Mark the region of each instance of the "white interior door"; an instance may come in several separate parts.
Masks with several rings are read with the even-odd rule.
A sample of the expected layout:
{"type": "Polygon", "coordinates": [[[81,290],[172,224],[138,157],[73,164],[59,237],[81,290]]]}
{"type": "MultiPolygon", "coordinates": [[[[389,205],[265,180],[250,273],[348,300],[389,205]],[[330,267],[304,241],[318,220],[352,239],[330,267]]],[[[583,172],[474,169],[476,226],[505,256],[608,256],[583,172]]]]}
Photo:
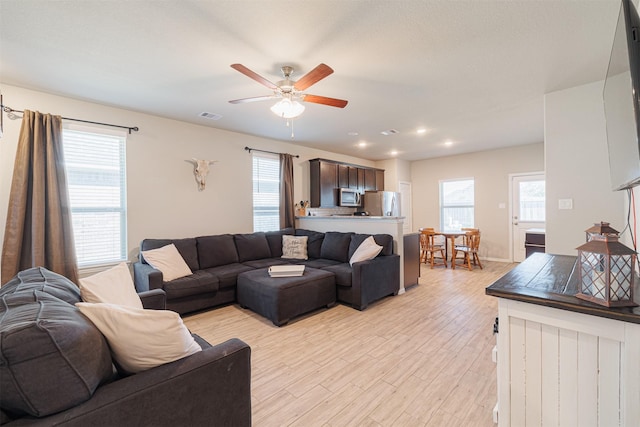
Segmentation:
{"type": "Polygon", "coordinates": [[[511,175],[511,213],[512,247],[513,261],[520,262],[524,260],[526,256],[525,248],[526,230],[533,228],[545,228],[545,178],[544,173],[536,173],[534,174],[517,174],[511,175]]]}
{"type": "Polygon", "coordinates": [[[405,217],[403,225],[403,233],[406,234],[413,232],[412,225],[412,213],[411,192],[412,188],[410,182],[399,181],[398,185],[401,201],[400,200],[401,206],[400,215],[405,217]]]}

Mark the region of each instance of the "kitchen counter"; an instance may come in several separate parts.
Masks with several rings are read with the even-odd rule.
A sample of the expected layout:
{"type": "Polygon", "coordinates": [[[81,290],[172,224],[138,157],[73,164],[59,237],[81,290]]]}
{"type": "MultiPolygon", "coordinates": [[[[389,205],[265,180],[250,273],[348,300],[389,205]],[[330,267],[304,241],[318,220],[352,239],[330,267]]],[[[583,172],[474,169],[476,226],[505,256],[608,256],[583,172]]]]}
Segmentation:
{"type": "MultiPolygon", "coordinates": [[[[486,289],[486,294],[493,296],[540,305],[601,317],[640,324],[640,307],[614,307],[610,308],[577,298],[575,295],[578,291],[578,273],[575,266],[577,257],[573,256],[555,255],[536,253],[498,280],[486,289]]],[[[640,281],[636,280],[634,291],[635,302],[640,304],[640,290],[638,286],[640,281]]]]}
{"type": "MultiPolygon", "coordinates": [[[[574,297],[578,287],[577,257],[535,253],[486,289],[486,294],[498,297],[498,316],[494,329],[497,334],[497,345],[494,351],[494,359],[497,363],[497,404],[493,412],[499,427],[527,425],[601,425],[634,426],[640,425],[640,332],[640,308],[609,308],[574,297]]],[[[640,294],[635,292],[636,303],[640,294]]]]}
{"type": "Polygon", "coordinates": [[[351,220],[391,220],[395,221],[399,220],[403,220],[406,218],[402,216],[363,216],[343,215],[339,215],[321,216],[296,216],[296,219],[321,219],[323,220],[328,219],[351,220]]]}

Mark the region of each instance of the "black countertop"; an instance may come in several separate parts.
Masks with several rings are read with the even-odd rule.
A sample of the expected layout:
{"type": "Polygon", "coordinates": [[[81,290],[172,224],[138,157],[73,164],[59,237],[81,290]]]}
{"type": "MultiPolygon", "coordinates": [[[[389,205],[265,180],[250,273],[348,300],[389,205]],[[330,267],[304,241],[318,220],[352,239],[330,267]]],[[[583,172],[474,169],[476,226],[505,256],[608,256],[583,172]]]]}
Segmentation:
{"type": "MultiPolygon", "coordinates": [[[[578,291],[578,273],[576,264],[577,256],[553,255],[542,253],[535,253],[491,285],[485,291],[487,295],[519,301],[617,320],[640,324],[640,307],[623,307],[609,308],[577,298],[575,295],[578,291]]],[[[635,303],[640,304],[640,281],[636,277],[634,292],[635,303]]]]}

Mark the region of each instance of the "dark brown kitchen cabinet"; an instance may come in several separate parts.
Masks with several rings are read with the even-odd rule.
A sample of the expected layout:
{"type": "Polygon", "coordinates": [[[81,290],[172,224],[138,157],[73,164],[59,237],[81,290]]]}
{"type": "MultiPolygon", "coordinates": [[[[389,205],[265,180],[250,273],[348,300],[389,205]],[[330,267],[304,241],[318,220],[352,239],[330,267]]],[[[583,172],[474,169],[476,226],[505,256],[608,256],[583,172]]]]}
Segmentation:
{"type": "Polygon", "coordinates": [[[337,164],[338,178],[338,187],[341,188],[349,188],[349,167],[346,165],[337,164]]]}
{"type": "Polygon", "coordinates": [[[334,163],[317,160],[312,160],[310,163],[310,203],[311,207],[334,207],[338,206],[337,194],[338,184],[338,165],[334,163]]]}
{"type": "Polygon", "coordinates": [[[375,170],[375,180],[376,184],[375,185],[375,189],[378,191],[384,191],[384,170],[377,170],[379,169],[375,170]]]}
{"type": "Polygon", "coordinates": [[[309,161],[310,163],[310,207],[317,208],[317,207],[330,208],[339,206],[339,188],[348,188],[355,189],[362,193],[367,190],[384,190],[384,170],[343,163],[322,159],[313,159],[309,161]]]}
{"type": "Polygon", "coordinates": [[[364,190],[367,191],[372,191],[377,190],[376,183],[376,171],[373,169],[365,169],[364,174],[364,190]]]}
{"type": "Polygon", "coordinates": [[[349,177],[349,188],[352,189],[358,189],[358,170],[359,168],[351,166],[348,167],[349,177]]]}

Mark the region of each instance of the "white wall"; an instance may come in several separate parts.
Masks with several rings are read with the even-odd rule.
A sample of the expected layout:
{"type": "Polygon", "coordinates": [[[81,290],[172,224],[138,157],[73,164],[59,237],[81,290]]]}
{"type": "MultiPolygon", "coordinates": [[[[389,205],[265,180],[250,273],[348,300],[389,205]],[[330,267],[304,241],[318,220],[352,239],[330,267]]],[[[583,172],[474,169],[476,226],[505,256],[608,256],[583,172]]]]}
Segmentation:
{"type": "Polygon", "coordinates": [[[545,96],[545,136],[546,192],[547,201],[546,216],[547,221],[546,248],[548,253],[573,255],[577,255],[575,248],[583,243],[585,238],[584,230],[601,221],[608,221],[616,230],[623,231],[625,220],[624,193],[611,191],[609,172],[605,122],[602,97],[603,82],[600,81],[564,90],[550,93],[545,96]],[[559,199],[573,199],[573,210],[558,210],[559,199]]]}
{"type": "Polygon", "coordinates": [[[448,179],[475,178],[475,226],[482,230],[480,253],[481,258],[506,261],[510,259],[510,232],[511,222],[509,216],[509,174],[544,171],[544,143],[538,143],[508,148],[411,162],[411,171],[413,215],[413,227],[415,231],[422,227],[432,227],[439,228],[439,181],[448,179]],[[505,208],[499,208],[500,204],[504,204],[505,208]]]}
{"type": "Polygon", "coordinates": [[[410,175],[411,165],[409,161],[397,159],[387,159],[389,160],[377,161],[376,164],[377,168],[385,170],[385,191],[399,191],[398,182],[402,181],[407,182],[411,182],[411,173],[410,175]]]}
{"type": "MultiPolygon", "coordinates": [[[[244,146],[301,155],[294,163],[294,191],[296,200],[309,200],[309,159],[320,157],[373,167],[372,161],[311,149],[296,145],[212,128],[24,89],[3,84],[1,88],[5,104],[15,109],[27,109],[87,120],[139,127],[141,131],[132,133],[127,140],[128,236],[129,258],[134,259],[137,255],[139,243],[143,238],[173,238],[223,233],[252,232],[252,156],[244,150],[244,146]],[[199,193],[193,174],[193,165],[184,161],[193,157],[219,161],[212,165],[205,190],[199,193]]],[[[4,135],[0,140],[0,239],[3,239],[12,173],[21,120],[10,120],[4,115],[4,135]]]]}

